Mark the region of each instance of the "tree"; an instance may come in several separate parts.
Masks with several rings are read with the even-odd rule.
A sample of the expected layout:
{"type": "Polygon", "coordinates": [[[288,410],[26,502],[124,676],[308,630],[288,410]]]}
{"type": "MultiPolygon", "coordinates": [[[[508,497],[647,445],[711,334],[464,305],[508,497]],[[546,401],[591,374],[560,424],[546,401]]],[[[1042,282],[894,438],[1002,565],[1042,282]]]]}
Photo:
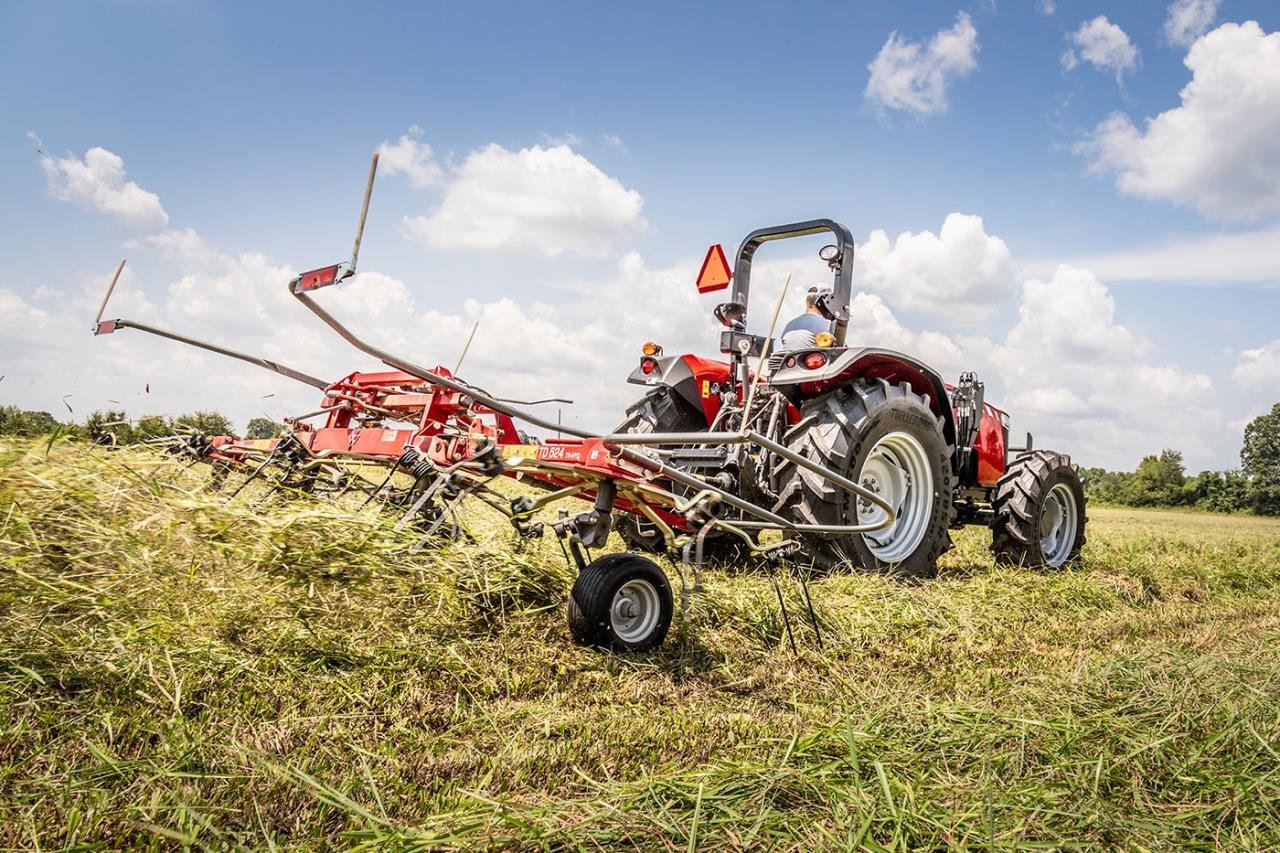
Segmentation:
{"type": "Polygon", "coordinates": [[[5,434],[26,437],[32,437],[49,434],[60,426],[59,422],[48,412],[21,409],[16,406],[0,406],[0,434],[5,434]]]}
{"type": "Polygon", "coordinates": [[[85,431],[91,441],[99,444],[114,445],[121,445],[133,443],[136,439],[132,425],[124,412],[116,410],[99,410],[90,414],[85,423],[85,431]]]}
{"type": "Polygon", "coordinates": [[[1185,474],[1182,454],[1178,451],[1166,448],[1158,456],[1148,455],[1142,459],[1129,484],[1130,497],[1133,504],[1140,506],[1176,505],[1182,502],[1185,474]]]}
{"type": "Polygon", "coordinates": [[[180,416],[172,422],[174,432],[194,430],[209,435],[234,435],[234,429],[231,421],[219,412],[204,410],[180,416]]]}
{"type": "Polygon", "coordinates": [[[282,425],[264,417],[255,417],[248,422],[245,434],[246,439],[267,439],[280,437],[282,430],[282,425]]]}
{"type": "Polygon", "coordinates": [[[1251,501],[1255,512],[1266,515],[1280,515],[1280,403],[1276,403],[1269,413],[1254,418],[1245,428],[1241,457],[1244,474],[1248,477],[1251,501]]]}
{"type": "Polygon", "coordinates": [[[1229,470],[1224,472],[1204,471],[1187,481],[1183,489],[1184,502],[1197,508],[1217,512],[1238,512],[1249,508],[1249,481],[1240,470],[1229,470]]]}

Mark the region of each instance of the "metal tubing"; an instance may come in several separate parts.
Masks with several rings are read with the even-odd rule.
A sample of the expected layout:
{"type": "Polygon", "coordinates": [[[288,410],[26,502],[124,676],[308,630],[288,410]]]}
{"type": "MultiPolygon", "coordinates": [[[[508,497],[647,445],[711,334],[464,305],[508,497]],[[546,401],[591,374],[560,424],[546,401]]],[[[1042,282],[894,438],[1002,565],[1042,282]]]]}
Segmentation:
{"type": "Polygon", "coordinates": [[[351,264],[352,271],[354,271],[360,249],[368,211],[379,158],[379,154],[375,151],[372,157],[371,163],[353,246],[351,264]]]}
{"type": "Polygon", "coordinates": [[[95,317],[94,325],[95,331],[100,323],[105,309],[126,264],[127,259],[122,259],[119,264],[113,276],[95,317]]]}
{"type": "Polygon", "coordinates": [[[231,349],[178,334],[137,322],[126,320],[115,320],[117,328],[132,328],[154,335],[249,363],[321,390],[326,390],[330,383],[267,359],[261,358],[231,349]]]}

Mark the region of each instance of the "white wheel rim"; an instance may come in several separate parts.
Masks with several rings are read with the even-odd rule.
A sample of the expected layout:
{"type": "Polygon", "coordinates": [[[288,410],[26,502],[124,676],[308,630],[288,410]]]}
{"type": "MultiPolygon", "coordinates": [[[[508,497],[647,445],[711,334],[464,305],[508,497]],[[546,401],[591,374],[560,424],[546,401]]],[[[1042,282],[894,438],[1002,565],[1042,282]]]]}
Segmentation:
{"type": "MultiPolygon", "coordinates": [[[[877,495],[896,510],[896,520],[888,527],[863,535],[864,544],[880,562],[891,564],[900,562],[913,554],[925,536],[931,520],[934,492],[931,466],[923,446],[912,436],[903,432],[893,432],[881,438],[869,453],[859,475],[859,483],[877,495]]],[[[863,525],[884,521],[885,512],[873,503],[859,499],[857,503],[857,522],[863,525]]]]}
{"type": "Polygon", "coordinates": [[[635,578],[622,585],[614,595],[610,608],[610,622],[612,631],[618,639],[628,643],[637,643],[646,639],[653,631],[658,624],[660,612],[660,599],[656,587],[648,580],[635,578]]]}
{"type": "Polygon", "coordinates": [[[1046,496],[1041,508],[1039,527],[1041,552],[1046,565],[1052,567],[1062,566],[1070,555],[1075,542],[1079,525],[1079,516],[1078,507],[1073,493],[1067,484],[1060,483],[1052,488],[1046,496]]]}

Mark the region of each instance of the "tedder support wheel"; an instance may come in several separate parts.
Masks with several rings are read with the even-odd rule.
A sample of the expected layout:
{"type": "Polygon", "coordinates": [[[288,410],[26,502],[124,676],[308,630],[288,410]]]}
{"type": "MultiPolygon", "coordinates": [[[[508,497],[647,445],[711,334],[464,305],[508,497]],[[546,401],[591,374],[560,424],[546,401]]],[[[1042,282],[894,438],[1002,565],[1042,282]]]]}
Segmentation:
{"type": "Polygon", "coordinates": [[[1058,568],[1076,559],[1085,543],[1085,497],[1079,472],[1067,455],[1049,451],[1032,451],[1018,456],[998,483],[994,502],[992,553],[999,564],[1058,568]]]}
{"type": "MultiPolygon", "coordinates": [[[[696,412],[671,389],[665,386],[654,389],[627,410],[627,418],[614,432],[621,433],[682,432],[705,432],[707,427],[704,417],[696,412]]],[[[665,554],[668,548],[659,529],[645,518],[632,514],[619,514],[614,523],[614,528],[627,547],[644,553],[665,554]]],[[[729,533],[712,533],[704,540],[703,553],[704,562],[729,564],[739,562],[750,554],[750,548],[739,536],[729,533]]],[[[683,494],[686,487],[672,484],[678,494],[683,494]]]]}
{"type": "MultiPolygon", "coordinates": [[[[937,560],[951,545],[948,531],[954,517],[951,451],[943,435],[941,419],[932,412],[927,399],[905,382],[895,386],[885,381],[858,380],[844,388],[806,403],[800,421],[786,438],[791,449],[824,468],[854,481],[885,499],[897,511],[897,519],[887,528],[863,534],[807,534],[804,538],[805,551],[816,567],[829,570],[851,567],[916,576],[934,576],[937,560]]],[[[788,511],[798,522],[822,525],[868,524],[884,518],[883,510],[854,496],[819,475],[786,462],[774,472],[779,511],[788,511]]]]}
{"type": "Polygon", "coordinates": [[[665,573],[649,559],[629,552],[602,556],[586,566],[574,584],[568,608],[568,621],[572,636],[578,644],[625,652],[641,652],[653,649],[662,643],[669,628],[673,613],[673,602],[671,588],[665,573]]]}

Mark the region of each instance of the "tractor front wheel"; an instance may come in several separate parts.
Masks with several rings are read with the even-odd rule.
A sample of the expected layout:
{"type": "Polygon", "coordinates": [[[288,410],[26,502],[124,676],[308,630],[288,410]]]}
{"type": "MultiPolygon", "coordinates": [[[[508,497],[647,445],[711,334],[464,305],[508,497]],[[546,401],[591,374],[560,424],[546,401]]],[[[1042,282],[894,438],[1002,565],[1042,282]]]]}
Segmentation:
{"type": "Polygon", "coordinates": [[[658,647],[664,640],[673,616],[673,602],[670,584],[664,572],[648,558],[629,553],[618,553],[600,557],[586,566],[573,586],[568,608],[568,620],[571,633],[576,643],[621,652],[644,652],[658,647]]]}
{"type": "Polygon", "coordinates": [[[1049,451],[1031,451],[1016,458],[998,483],[994,502],[992,553],[999,564],[1058,568],[1076,559],[1085,543],[1085,497],[1079,472],[1067,455],[1049,451]]]}

